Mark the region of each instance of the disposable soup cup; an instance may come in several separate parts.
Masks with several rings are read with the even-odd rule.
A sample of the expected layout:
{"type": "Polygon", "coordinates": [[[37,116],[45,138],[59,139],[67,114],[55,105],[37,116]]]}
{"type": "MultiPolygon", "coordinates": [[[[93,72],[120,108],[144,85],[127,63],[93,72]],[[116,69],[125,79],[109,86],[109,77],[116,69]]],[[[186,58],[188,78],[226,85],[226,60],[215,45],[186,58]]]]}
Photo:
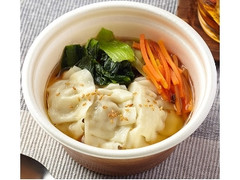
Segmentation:
{"type": "Polygon", "coordinates": [[[120,2],[115,1],[92,4],[78,8],[58,18],[45,28],[35,40],[28,52],[24,64],[22,75],[22,87],[26,103],[31,114],[36,121],[50,136],[63,145],[71,157],[84,166],[91,170],[105,174],[118,175],[123,175],[141,172],[150,169],[161,162],[170,155],[176,146],[188,137],[199,127],[206,117],[212,105],[215,96],[216,88],[216,71],[213,58],[209,49],[201,37],[186,23],[176,16],[164,10],[150,5],[128,1],[120,2]],[[116,36],[138,38],[141,33],[144,33],[147,38],[155,40],[163,40],[168,50],[177,55],[189,72],[193,83],[194,95],[194,108],[189,122],[185,124],[183,128],[170,137],[158,143],[141,148],[122,150],[115,150],[103,149],[84,144],[73,139],[58,130],[50,121],[46,110],[45,93],[46,83],[52,70],[60,60],[65,45],[77,43],[84,44],[90,37],[95,37],[97,33],[103,27],[112,30],[116,36]]]}

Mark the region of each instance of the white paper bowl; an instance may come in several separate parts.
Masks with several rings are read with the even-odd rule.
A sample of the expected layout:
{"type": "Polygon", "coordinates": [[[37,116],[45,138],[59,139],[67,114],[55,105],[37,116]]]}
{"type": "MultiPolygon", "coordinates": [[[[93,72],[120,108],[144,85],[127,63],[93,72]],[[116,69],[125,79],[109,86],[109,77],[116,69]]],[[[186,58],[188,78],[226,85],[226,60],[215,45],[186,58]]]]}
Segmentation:
{"type": "Polygon", "coordinates": [[[200,125],[204,120],[208,113],[212,105],[215,96],[216,88],[216,71],[213,58],[209,49],[200,36],[186,23],[176,16],[166,11],[150,5],[127,1],[121,2],[112,1],[93,4],[81,7],[70,12],[58,18],[47,27],[41,33],[36,39],[29,50],[25,60],[22,75],[22,87],[26,103],[30,112],[39,125],[51,136],[65,147],[65,148],[74,159],[84,166],[94,171],[106,174],[112,174],[116,175],[131,174],[143,171],[149,169],[164,160],[173,151],[175,146],[191,135],[200,125]],[[188,69],[193,82],[195,97],[194,111],[190,120],[182,129],[172,136],[161,142],[142,148],[126,150],[109,150],[93,147],[79,142],[62,133],[50,123],[46,110],[44,95],[44,91],[49,74],[60,59],[65,45],[76,43],[84,44],[90,38],[95,36],[102,26],[113,31],[116,36],[125,37],[138,37],[143,32],[147,38],[155,40],[163,40],[170,51],[178,55],[182,62],[188,69]]]}

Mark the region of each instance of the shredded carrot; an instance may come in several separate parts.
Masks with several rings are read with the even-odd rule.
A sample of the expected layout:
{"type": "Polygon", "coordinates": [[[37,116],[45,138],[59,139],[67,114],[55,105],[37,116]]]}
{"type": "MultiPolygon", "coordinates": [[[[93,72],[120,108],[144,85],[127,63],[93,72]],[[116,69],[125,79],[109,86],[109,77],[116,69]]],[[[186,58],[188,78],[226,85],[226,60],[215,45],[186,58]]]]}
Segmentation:
{"type": "Polygon", "coordinates": [[[177,56],[175,54],[172,56],[173,60],[173,61],[178,68],[179,64],[177,56]]]}
{"type": "Polygon", "coordinates": [[[140,44],[134,41],[133,40],[132,47],[139,50],[140,50],[140,44]]]}
{"type": "Polygon", "coordinates": [[[170,80],[171,78],[170,69],[164,57],[161,52],[159,47],[157,43],[152,42],[152,44],[154,48],[157,53],[158,58],[160,59],[164,68],[165,74],[165,78],[170,88],[170,80]]]}
{"type": "Polygon", "coordinates": [[[161,40],[158,43],[154,41],[145,38],[144,34],[140,34],[140,43],[133,42],[133,48],[140,49],[145,64],[142,69],[146,75],[147,79],[148,79],[152,82],[163,99],[167,101],[175,104],[176,114],[185,116],[192,111],[193,107],[193,99],[189,77],[188,71],[182,65],[178,58],[176,54],[170,54],[167,50],[164,44],[161,40]]]}
{"type": "Polygon", "coordinates": [[[173,62],[174,62],[178,69],[180,74],[184,71],[179,67],[177,66],[179,66],[179,62],[178,58],[175,54],[173,55],[172,56],[173,62]]]}
{"type": "Polygon", "coordinates": [[[188,71],[184,66],[182,69],[182,73],[185,78],[188,79],[189,79],[189,75],[188,71]]]}
{"type": "Polygon", "coordinates": [[[164,56],[166,60],[170,66],[173,70],[177,77],[179,81],[180,97],[184,97],[183,87],[181,75],[179,72],[178,68],[172,60],[167,50],[166,49],[164,44],[163,41],[159,41],[159,43],[158,43],[162,53],[163,53],[164,56]]]}
{"type": "Polygon", "coordinates": [[[183,72],[183,68],[182,70],[179,66],[178,69],[178,70],[181,75],[183,72]]]}
{"type": "Polygon", "coordinates": [[[165,101],[170,102],[171,100],[171,95],[169,90],[165,89],[163,89],[162,92],[161,96],[162,96],[165,101]]]}
{"type": "Polygon", "coordinates": [[[156,81],[160,81],[161,78],[154,68],[149,59],[146,51],[145,40],[145,38],[143,34],[141,34],[140,37],[140,47],[143,58],[146,64],[146,65],[151,72],[154,77],[155,80],[156,78],[156,81]]]}
{"type": "Polygon", "coordinates": [[[161,66],[160,65],[162,66],[160,62],[159,59],[156,58],[156,59],[157,66],[161,66]]]}
{"type": "Polygon", "coordinates": [[[165,79],[162,74],[159,70],[155,59],[149,46],[148,40],[146,40],[146,49],[149,56],[151,62],[154,68],[159,75],[160,76],[160,80],[159,81],[164,88],[167,89],[168,89],[168,85],[165,79]]]}
{"type": "Polygon", "coordinates": [[[178,85],[179,83],[179,81],[176,76],[174,72],[171,70],[171,78],[173,85],[178,85]]]}
{"type": "Polygon", "coordinates": [[[151,72],[145,64],[143,67],[143,70],[148,77],[153,83],[157,89],[157,90],[159,93],[160,95],[162,93],[162,89],[161,85],[158,84],[151,72]]]}
{"type": "MultiPolygon", "coordinates": [[[[158,68],[163,75],[165,71],[164,72],[164,68],[163,65],[159,63],[158,68]]],[[[158,58],[157,60],[159,61],[158,58]]]]}
{"type": "Polygon", "coordinates": [[[152,74],[149,70],[147,66],[145,64],[143,67],[143,70],[147,76],[153,83],[155,87],[156,87],[158,92],[162,97],[164,100],[170,102],[170,96],[169,92],[164,89],[154,78],[152,74]]]}
{"type": "Polygon", "coordinates": [[[147,40],[146,39],[145,45],[146,43],[146,50],[150,59],[151,62],[153,66],[157,73],[161,74],[158,68],[157,69],[157,65],[156,60],[155,60],[151,50],[149,46],[149,44],[147,40]]]}
{"type": "Polygon", "coordinates": [[[155,46],[156,42],[153,41],[148,39],[148,43],[151,50],[155,58],[157,58],[157,52],[154,46],[155,46]]]}

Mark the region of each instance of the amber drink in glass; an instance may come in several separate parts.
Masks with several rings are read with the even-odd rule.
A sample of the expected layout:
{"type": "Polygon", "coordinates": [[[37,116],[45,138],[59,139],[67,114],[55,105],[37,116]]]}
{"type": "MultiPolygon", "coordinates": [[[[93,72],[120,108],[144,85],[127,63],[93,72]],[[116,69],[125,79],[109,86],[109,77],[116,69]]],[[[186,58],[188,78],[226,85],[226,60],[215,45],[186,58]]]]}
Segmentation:
{"type": "Polygon", "coordinates": [[[198,0],[198,18],[201,25],[204,31],[213,39],[218,42],[220,42],[219,36],[220,18],[220,5],[219,0],[198,0]]]}

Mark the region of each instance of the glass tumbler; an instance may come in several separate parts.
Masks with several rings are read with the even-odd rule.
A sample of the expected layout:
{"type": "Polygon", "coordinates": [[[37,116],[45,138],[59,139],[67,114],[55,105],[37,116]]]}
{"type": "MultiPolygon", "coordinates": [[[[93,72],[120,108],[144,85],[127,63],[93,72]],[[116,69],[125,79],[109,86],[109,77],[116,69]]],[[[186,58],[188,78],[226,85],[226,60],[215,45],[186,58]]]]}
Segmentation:
{"type": "Polygon", "coordinates": [[[216,41],[216,42],[220,42],[219,36],[220,30],[220,5],[219,0],[198,0],[198,18],[201,25],[206,34],[216,41]]]}

